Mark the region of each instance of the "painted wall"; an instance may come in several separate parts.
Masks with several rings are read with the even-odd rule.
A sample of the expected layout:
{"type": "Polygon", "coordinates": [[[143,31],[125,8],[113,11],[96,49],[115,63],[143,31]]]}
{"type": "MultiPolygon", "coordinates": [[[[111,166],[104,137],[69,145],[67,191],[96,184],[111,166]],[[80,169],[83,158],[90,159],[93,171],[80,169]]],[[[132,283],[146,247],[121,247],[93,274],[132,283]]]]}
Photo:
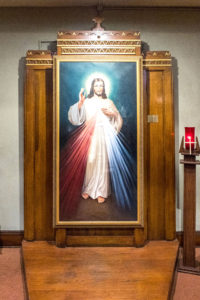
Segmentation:
{"type": "MultiPolygon", "coordinates": [[[[23,230],[23,91],[24,69],[24,58],[28,49],[39,49],[40,41],[55,41],[57,32],[64,29],[69,30],[90,30],[92,25],[90,21],[96,14],[94,9],[44,8],[39,9],[29,8],[7,9],[0,9],[0,127],[0,230],[23,230]]],[[[150,50],[169,50],[173,57],[174,87],[176,131],[176,175],[177,197],[177,230],[181,230],[182,226],[183,171],[183,167],[179,165],[179,157],[178,153],[179,145],[185,126],[196,126],[196,134],[200,137],[200,83],[199,79],[200,61],[199,55],[200,43],[200,10],[170,9],[137,9],[133,10],[104,10],[104,25],[107,30],[139,30],[145,47],[150,50]]],[[[198,166],[197,177],[197,211],[200,210],[200,189],[198,183],[200,179],[198,166]]],[[[197,218],[197,230],[200,230],[200,218],[197,218]]],[[[45,49],[49,44],[44,42],[41,49],[45,49]]]]}

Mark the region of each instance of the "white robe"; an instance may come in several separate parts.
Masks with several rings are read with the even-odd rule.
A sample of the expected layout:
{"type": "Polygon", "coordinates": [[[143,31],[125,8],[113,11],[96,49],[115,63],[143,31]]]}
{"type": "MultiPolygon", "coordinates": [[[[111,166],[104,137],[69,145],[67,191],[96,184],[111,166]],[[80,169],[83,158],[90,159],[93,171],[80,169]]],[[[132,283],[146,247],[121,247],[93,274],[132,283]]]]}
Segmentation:
{"type": "Polygon", "coordinates": [[[113,103],[110,99],[102,99],[94,96],[91,98],[86,98],[80,110],[78,108],[78,103],[71,106],[68,113],[68,118],[70,122],[74,125],[80,125],[89,120],[95,115],[96,122],[89,151],[86,169],[82,191],[82,193],[88,194],[91,198],[95,199],[100,196],[106,198],[110,195],[111,191],[110,186],[109,165],[108,160],[108,155],[107,153],[104,126],[105,122],[109,122],[118,133],[121,129],[122,123],[122,119],[118,111],[113,103]],[[115,112],[115,117],[110,117],[106,115],[102,112],[102,108],[109,108],[115,112]]]}

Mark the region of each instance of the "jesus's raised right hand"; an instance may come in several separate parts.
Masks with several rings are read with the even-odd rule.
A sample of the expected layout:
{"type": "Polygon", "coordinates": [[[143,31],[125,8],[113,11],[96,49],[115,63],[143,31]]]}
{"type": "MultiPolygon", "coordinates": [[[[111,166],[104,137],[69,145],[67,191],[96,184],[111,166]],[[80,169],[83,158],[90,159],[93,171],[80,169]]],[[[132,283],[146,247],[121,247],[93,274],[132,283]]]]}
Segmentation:
{"type": "Polygon", "coordinates": [[[84,102],[86,97],[85,98],[84,88],[81,88],[80,92],[79,93],[79,97],[78,108],[80,109],[82,106],[84,102]]]}

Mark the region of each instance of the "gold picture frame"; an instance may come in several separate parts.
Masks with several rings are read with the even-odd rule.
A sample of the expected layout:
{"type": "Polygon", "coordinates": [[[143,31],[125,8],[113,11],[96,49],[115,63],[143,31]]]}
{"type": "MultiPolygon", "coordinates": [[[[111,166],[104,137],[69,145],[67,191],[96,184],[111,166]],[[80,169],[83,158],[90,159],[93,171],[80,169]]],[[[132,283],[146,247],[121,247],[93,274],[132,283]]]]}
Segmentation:
{"type": "MultiPolygon", "coordinates": [[[[84,54],[80,55],[60,55],[54,56],[54,61],[53,65],[54,71],[54,149],[53,181],[54,205],[54,227],[58,228],[77,227],[143,227],[144,183],[144,173],[143,132],[143,86],[142,75],[143,69],[142,64],[143,60],[141,56],[125,55],[93,55],[84,54]],[[137,206],[136,218],[134,215],[132,221],[128,214],[127,220],[123,217],[116,220],[103,218],[95,220],[88,216],[88,220],[68,217],[61,217],[61,206],[62,200],[60,194],[60,176],[61,152],[65,139],[68,140],[65,136],[69,136],[69,132],[63,133],[65,127],[63,119],[68,110],[70,101],[72,101],[71,105],[78,101],[78,83],[76,82],[80,80],[79,91],[82,86],[81,82],[85,81],[84,76],[88,78],[90,70],[94,73],[99,73],[105,67],[108,74],[115,74],[114,78],[123,78],[124,84],[122,92],[116,82],[117,89],[120,96],[124,90],[125,95],[130,107],[127,108],[122,105],[123,99],[118,100],[119,104],[118,110],[120,114],[128,115],[126,123],[130,136],[136,135],[137,146],[135,146],[136,150],[136,156],[137,170],[136,174],[137,180],[137,206]],[[131,108],[133,106],[137,109],[134,114],[136,120],[131,120],[131,108]],[[131,94],[132,87],[135,86],[136,91],[131,94]],[[136,124],[132,131],[131,125],[132,123],[136,124]],[[120,113],[119,106],[124,109],[120,113]],[[74,93],[77,97],[72,100],[74,93]],[[69,89],[73,86],[73,92],[69,89]],[[85,75],[83,69],[87,70],[85,75]],[[136,79],[131,81],[130,77],[136,79]],[[69,101],[64,103],[66,98],[69,101]],[[134,106],[131,101],[135,102],[134,106]],[[94,71],[97,67],[97,72],[94,71]]],[[[65,178],[68,180],[69,176],[65,178]]]]}

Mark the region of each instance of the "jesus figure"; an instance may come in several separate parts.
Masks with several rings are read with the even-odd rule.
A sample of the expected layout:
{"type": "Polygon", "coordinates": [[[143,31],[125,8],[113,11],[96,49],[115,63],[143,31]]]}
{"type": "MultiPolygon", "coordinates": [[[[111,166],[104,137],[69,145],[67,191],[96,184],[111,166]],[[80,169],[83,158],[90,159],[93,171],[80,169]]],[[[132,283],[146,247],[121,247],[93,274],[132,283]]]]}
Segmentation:
{"type": "Polygon", "coordinates": [[[119,112],[113,102],[113,101],[106,97],[105,84],[103,78],[95,78],[92,82],[90,92],[86,99],[83,88],[81,88],[79,95],[79,101],[70,107],[68,114],[68,120],[74,125],[81,125],[85,122],[89,121],[91,118],[95,118],[95,125],[89,150],[87,161],[86,168],[82,190],[82,196],[85,200],[89,198],[97,199],[98,203],[103,203],[107,197],[111,194],[108,152],[106,142],[106,126],[112,126],[112,128],[117,134],[120,130],[123,122],[119,112]]]}

